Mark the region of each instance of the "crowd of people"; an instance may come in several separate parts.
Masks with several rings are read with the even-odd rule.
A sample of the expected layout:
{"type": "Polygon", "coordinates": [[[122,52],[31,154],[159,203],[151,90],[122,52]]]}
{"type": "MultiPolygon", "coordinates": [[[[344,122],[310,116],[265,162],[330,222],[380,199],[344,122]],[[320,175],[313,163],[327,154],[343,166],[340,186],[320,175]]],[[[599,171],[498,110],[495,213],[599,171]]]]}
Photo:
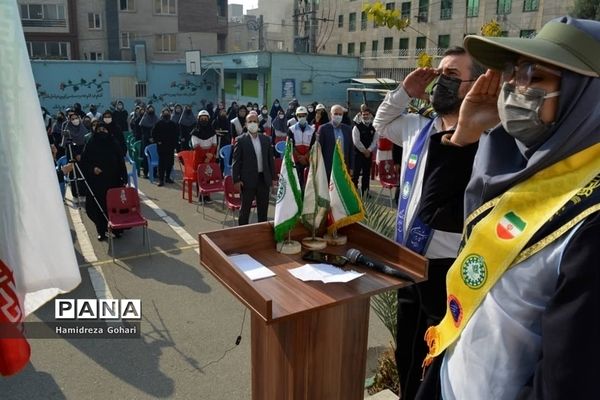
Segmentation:
{"type": "MultiPolygon", "coordinates": [[[[208,104],[196,114],[190,105],[177,104],[161,108],[159,115],[153,104],[138,103],[130,114],[121,100],[116,102],[101,114],[92,103],[86,113],[79,102],[52,117],[43,109],[49,137],[57,160],[64,156],[70,161],[81,161],[83,177],[78,177],[72,166],[67,167],[74,199],[83,201],[90,192],[81,181],[85,178],[94,185],[94,196],[101,201],[87,202],[88,214],[96,224],[99,240],[106,240],[106,216],[104,200],[107,190],[127,183],[124,164],[115,169],[99,162],[100,157],[106,160],[124,159],[128,149],[124,133],[131,132],[135,141],[141,141],[141,150],[154,143],[158,155],[157,186],[174,183],[172,172],[176,153],[185,150],[194,150],[201,155],[197,158],[204,163],[218,162],[224,172],[226,162],[232,165],[234,184],[242,194],[243,202],[239,220],[240,225],[246,223],[252,201],[258,201],[258,221],[266,220],[270,188],[278,173],[271,161],[255,170],[248,166],[248,151],[244,152],[238,143],[245,135],[254,138],[261,136],[260,143],[267,146],[263,152],[266,160],[282,156],[274,147],[288,139],[293,143],[293,156],[302,189],[307,171],[309,150],[317,138],[321,143],[328,176],[336,140],[341,142],[347,166],[357,187],[361,176],[361,189],[364,196],[368,195],[372,164],[377,152],[377,160],[394,159],[398,169],[400,152],[390,152],[392,145],[386,138],[379,138],[373,126],[373,112],[362,104],[360,113],[348,116],[348,110],[337,104],[327,110],[324,104],[314,102],[302,107],[295,98],[284,108],[276,98],[270,108],[256,103],[240,104],[234,101],[226,108],[224,103],[208,104]],[[233,145],[229,160],[219,157],[221,147],[233,145]],[[258,192],[249,190],[255,184],[248,181],[251,174],[253,182],[265,182],[258,192]],[[243,163],[243,154],[247,154],[245,168],[239,168],[243,163]],[[247,168],[255,172],[248,175],[247,168]],[[269,179],[256,179],[265,176],[269,179]]],[[[148,161],[144,151],[140,174],[147,179],[150,174],[148,161]]],[[[260,150],[257,145],[252,153],[254,158],[260,150]]],[[[211,202],[210,196],[206,195],[201,200],[211,202]]]]}

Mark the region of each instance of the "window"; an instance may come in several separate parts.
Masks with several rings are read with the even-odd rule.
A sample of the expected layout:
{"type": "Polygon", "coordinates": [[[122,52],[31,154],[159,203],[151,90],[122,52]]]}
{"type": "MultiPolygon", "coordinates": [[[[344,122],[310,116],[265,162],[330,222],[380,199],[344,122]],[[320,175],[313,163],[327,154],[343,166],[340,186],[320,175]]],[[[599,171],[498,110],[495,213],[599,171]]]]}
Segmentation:
{"type": "Polygon", "coordinates": [[[258,74],[242,74],[241,77],[242,78],[241,93],[242,96],[251,97],[258,97],[258,74]]]}
{"type": "Polygon", "coordinates": [[[355,50],[355,43],[348,43],[347,46],[347,54],[350,56],[354,56],[355,50]]]}
{"type": "Polygon", "coordinates": [[[48,42],[34,41],[32,42],[26,42],[27,47],[30,58],[35,59],[60,59],[65,60],[70,58],[70,44],[67,42],[48,42]]]}
{"type": "Polygon", "coordinates": [[[135,92],[136,81],[133,76],[115,76],[113,75],[109,77],[110,96],[113,100],[117,99],[128,98],[136,98],[135,92]]]}
{"type": "Polygon", "coordinates": [[[452,18],[453,4],[453,0],[442,0],[441,3],[440,20],[448,20],[452,18]]]}
{"type": "Polygon", "coordinates": [[[538,0],[524,0],[523,8],[523,12],[537,11],[538,9],[538,0]]]}
{"type": "Polygon", "coordinates": [[[21,4],[20,9],[22,24],[25,27],[66,27],[65,10],[63,4],[46,4],[42,5],[38,4],[21,4]]]}
{"type": "Polygon", "coordinates": [[[500,15],[504,15],[509,14],[511,13],[512,1],[513,0],[497,0],[497,10],[496,14],[500,15]]]}
{"type": "Polygon", "coordinates": [[[404,18],[410,19],[411,9],[411,2],[403,2],[401,5],[401,17],[404,18]]]}
{"type": "Polygon", "coordinates": [[[338,55],[342,55],[343,54],[342,51],[342,44],[337,44],[337,53],[338,55]]]}
{"type": "Polygon", "coordinates": [[[467,0],[467,17],[477,17],[479,12],[479,0],[467,0]]]}
{"type": "Polygon", "coordinates": [[[367,15],[365,11],[361,12],[361,30],[363,31],[367,29],[368,16],[367,15]]]}
{"type": "Polygon", "coordinates": [[[176,15],[176,0],[154,0],[155,8],[155,14],[166,15],[176,15]]]}
{"type": "Polygon", "coordinates": [[[375,57],[377,56],[378,48],[378,42],[377,40],[373,40],[372,43],[372,56],[375,57]]]}
{"type": "Polygon", "coordinates": [[[132,32],[121,32],[120,37],[120,47],[124,49],[127,49],[131,47],[131,42],[135,40],[136,40],[136,34],[132,32]]]}
{"type": "Polygon", "coordinates": [[[226,72],[224,77],[224,81],[225,91],[228,94],[237,94],[237,75],[234,71],[234,73],[226,72]]]}
{"type": "Polygon", "coordinates": [[[399,41],[399,56],[403,57],[407,57],[408,55],[409,42],[409,38],[400,38],[399,41]]]}
{"type": "Polygon", "coordinates": [[[176,51],[176,34],[160,34],[155,36],[155,52],[160,53],[170,53],[176,51]]]}
{"type": "Polygon", "coordinates": [[[338,28],[342,28],[344,24],[344,15],[339,15],[338,18],[338,28]]]}
{"type": "Polygon", "coordinates": [[[92,13],[88,13],[88,28],[92,30],[97,30],[102,29],[101,19],[101,15],[99,14],[92,13]]]}
{"type": "Polygon", "coordinates": [[[386,10],[394,10],[395,8],[395,3],[393,2],[389,2],[387,3],[386,4],[386,10]]]}
{"type": "Polygon", "coordinates": [[[426,38],[425,36],[421,36],[416,38],[416,47],[415,45],[417,55],[419,55],[426,47],[426,38]]]}
{"type": "Polygon", "coordinates": [[[520,35],[518,35],[522,38],[533,38],[535,35],[535,30],[520,30],[520,35]]]}
{"type": "Polygon", "coordinates": [[[147,84],[144,82],[137,82],[135,86],[135,97],[147,97],[147,84]]]}
{"type": "Polygon", "coordinates": [[[360,42],[359,47],[359,52],[361,56],[364,55],[364,54],[366,50],[366,42],[360,42]]]}
{"type": "Polygon", "coordinates": [[[420,22],[427,22],[428,20],[429,0],[419,0],[418,18],[417,21],[420,22]]]}
{"type": "Polygon", "coordinates": [[[450,35],[448,34],[444,35],[439,35],[438,38],[438,48],[444,50],[450,47],[450,35]]]}
{"type": "Polygon", "coordinates": [[[135,0],[119,0],[119,7],[120,11],[135,11],[135,0]]]}
{"type": "Polygon", "coordinates": [[[103,54],[100,52],[90,52],[89,55],[89,60],[95,61],[102,60],[103,60],[103,54]]]}
{"type": "Polygon", "coordinates": [[[501,31],[500,36],[501,37],[507,37],[509,36],[509,32],[507,31],[501,31]]]}
{"type": "Polygon", "coordinates": [[[384,38],[384,54],[391,54],[393,51],[393,37],[388,37],[384,38]]]}
{"type": "Polygon", "coordinates": [[[352,32],[356,30],[356,13],[350,13],[349,16],[349,31],[352,32]]]}

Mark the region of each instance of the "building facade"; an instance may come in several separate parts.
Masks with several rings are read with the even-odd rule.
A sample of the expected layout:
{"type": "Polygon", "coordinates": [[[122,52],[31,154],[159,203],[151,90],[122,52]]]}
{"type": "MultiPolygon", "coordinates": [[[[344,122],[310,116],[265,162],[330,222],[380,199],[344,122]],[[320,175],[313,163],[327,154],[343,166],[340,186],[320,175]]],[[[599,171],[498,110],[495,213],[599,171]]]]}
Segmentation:
{"type": "Polygon", "coordinates": [[[27,47],[30,57],[36,59],[78,59],[80,54],[79,49],[77,11],[75,2],[67,0],[19,0],[19,9],[27,47]]]}
{"type": "Polygon", "coordinates": [[[265,50],[274,52],[281,51],[290,52],[294,50],[294,1],[268,0],[258,0],[258,8],[247,10],[247,15],[252,15],[258,17],[262,15],[262,28],[265,50]]]}
{"type": "Polygon", "coordinates": [[[199,50],[206,55],[226,52],[227,24],[227,0],[18,0],[28,49],[31,58],[38,59],[125,60],[131,60],[133,45],[143,43],[146,47],[146,56],[149,61],[165,61],[184,60],[186,50],[199,50]]]}
{"type": "Polygon", "coordinates": [[[385,2],[385,8],[399,10],[401,15],[410,20],[410,26],[404,31],[376,26],[362,10],[366,1],[348,0],[320,0],[320,6],[326,15],[334,15],[333,21],[320,22],[319,31],[332,31],[323,45],[319,49],[319,53],[360,56],[363,61],[363,73],[400,80],[416,66],[418,55],[424,51],[438,60],[445,49],[455,45],[461,45],[466,34],[479,34],[482,26],[493,19],[497,20],[502,27],[503,35],[513,37],[525,37],[533,35],[547,22],[553,18],[567,14],[574,0],[449,0],[433,1],[429,0],[391,1],[385,2]]]}

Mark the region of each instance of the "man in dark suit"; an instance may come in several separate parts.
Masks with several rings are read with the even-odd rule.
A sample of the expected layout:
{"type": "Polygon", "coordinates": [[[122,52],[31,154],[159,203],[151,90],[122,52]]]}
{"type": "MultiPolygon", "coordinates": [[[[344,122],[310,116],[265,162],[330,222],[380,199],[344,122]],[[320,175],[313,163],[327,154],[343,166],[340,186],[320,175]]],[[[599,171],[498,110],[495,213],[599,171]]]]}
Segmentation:
{"type": "Polygon", "coordinates": [[[333,105],[331,108],[331,121],[319,127],[317,135],[321,147],[328,180],[331,173],[333,155],[337,139],[341,140],[344,159],[349,173],[352,174],[353,160],[352,154],[353,150],[352,129],[349,125],[341,123],[344,113],[344,108],[340,105],[333,105]]]}
{"type": "Polygon", "coordinates": [[[274,158],[270,138],[258,133],[258,116],[256,112],[250,112],[246,118],[245,126],[247,133],[238,137],[233,154],[232,176],[234,184],[241,194],[241,206],[239,218],[239,225],[247,225],[253,200],[256,199],[258,222],[263,222],[267,220],[270,189],[274,178],[274,158]]]}

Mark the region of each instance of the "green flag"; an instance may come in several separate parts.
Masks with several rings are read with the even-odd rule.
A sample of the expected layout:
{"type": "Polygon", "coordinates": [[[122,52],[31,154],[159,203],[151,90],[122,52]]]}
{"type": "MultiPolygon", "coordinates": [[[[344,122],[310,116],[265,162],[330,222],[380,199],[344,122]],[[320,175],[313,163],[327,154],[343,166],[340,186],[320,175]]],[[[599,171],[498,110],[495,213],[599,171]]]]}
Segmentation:
{"type": "Polygon", "coordinates": [[[287,233],[293,229],[300,215],[300,211],[302,206],[302,196],[299,186],[297,172],[293,165],[292,158],[292,143],[288,138],[286,145],[280,174],[275,208],[274,229],[274,235],[277,242],[282,241],[287,233]]]}

